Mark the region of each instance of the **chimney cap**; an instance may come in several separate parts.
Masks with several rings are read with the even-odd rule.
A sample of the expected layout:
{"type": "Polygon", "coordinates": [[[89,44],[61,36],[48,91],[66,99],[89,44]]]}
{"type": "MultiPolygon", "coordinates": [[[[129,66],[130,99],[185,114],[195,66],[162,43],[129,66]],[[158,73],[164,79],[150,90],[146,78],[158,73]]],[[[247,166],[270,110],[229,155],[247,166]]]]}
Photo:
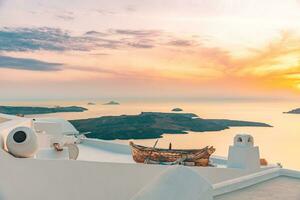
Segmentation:
{"type": "Polygon", "coordinates": [[[237,134],[234,138],[234,146],[245,147],[253,147],[254,145],[254,140],[253,136],[252,136],[248,134],[237,134]]]}

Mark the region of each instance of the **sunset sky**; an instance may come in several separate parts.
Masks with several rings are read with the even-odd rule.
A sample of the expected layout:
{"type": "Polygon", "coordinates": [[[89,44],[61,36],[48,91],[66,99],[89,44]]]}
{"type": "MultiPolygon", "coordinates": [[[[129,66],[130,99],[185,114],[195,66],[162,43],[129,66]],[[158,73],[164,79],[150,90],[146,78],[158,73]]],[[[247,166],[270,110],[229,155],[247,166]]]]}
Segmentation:
{"type": "Polygon", "coordinates": [[[296,97],[300,95],[300,0],[148,0],[4,0],[0,0],[0,99],[38,99],[105,98],[109,97],[118,98],[216,98],[265,98],[296,97]]]}

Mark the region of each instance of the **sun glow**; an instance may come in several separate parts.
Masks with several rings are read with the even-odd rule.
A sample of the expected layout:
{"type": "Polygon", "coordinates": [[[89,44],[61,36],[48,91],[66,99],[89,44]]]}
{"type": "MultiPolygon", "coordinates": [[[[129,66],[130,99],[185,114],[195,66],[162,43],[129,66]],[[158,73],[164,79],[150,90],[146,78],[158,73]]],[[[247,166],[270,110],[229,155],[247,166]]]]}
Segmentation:
{"type": "Polygon", "coordinates": [[[0,3],[0,16],[2,27],[0,31],[0,84],[10,84],[17,93],[25,93],[18,86],[29,89],[33,84],[42,91],[45,85],[55,87],[59,84],[62,89],[68,90],[72,84],[88,88],[85,92],[91,95],[109,91],[109,94],[143,96],[147,92],[157,96],[173,94],[180,96],[184,93],[189,94],[197,94],[201,90],[204,95],[217,95],[224,92],[240,96],[251,94],[258,95],[263,93],[280,96],[281,92],[295,94],[299,94],[300,54],[300,2],[295,0],[282,1],[278,0],[254,1],[227,0],[213,1],[200,1],[188,0],[184,2],[170,1],[145,3],[137,2],[129,9],[126,1],[113,0],[108,7],[107,2],[88,0],[83,4],[77,1],[67,8],[61,1],[54,0],[43,5],[31,0],[24,2],[12,0],[0,3]],[[164,93],[159,89],[163,87],[164,93]],[[181,88],[180,92],[175,89],[181,88]]]}

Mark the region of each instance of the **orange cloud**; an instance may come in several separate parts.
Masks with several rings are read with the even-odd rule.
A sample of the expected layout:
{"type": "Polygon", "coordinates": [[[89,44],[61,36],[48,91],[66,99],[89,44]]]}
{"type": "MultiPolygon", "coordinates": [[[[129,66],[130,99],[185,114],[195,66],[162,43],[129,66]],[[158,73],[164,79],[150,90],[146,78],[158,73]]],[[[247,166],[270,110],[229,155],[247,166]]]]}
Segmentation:
{"type": "MultiPolygon", "coordinates": [[[[9,69],[0,71],[8,75],[1,77],[0,81],[30,82],[32,83],[42,81],[48,84],[63,83],[86,85],[93,91],[100,85],[118,91],[125,88],[134,92],[150,91],[154,93],[165,91],[179,95],[185,93],[194,95],[217,94],[250,95],[275,93],[279,91],[292,92],[298,92],[300,88],[300,65],[299,61],[300,53],[300,37],[292,32],[281,32],[279,37],[266,44],[265,46],[249,49],[247,54],[242,57],[235,56],[234,52],[229,48],[210,46],[199,38],[179,37],[163,35],[161,31],[153,40],[153,48],[138,48],[110,49],[102,53],[101,49],[90,52],[80,52],[72,51],[61,53],[43,51],[38,53],[30,52],[10,53],[9,56],[18,56],[47,60],[57,63],[65,63],[62,71],[45,73],[39,72],[14,71],[14,76],[9,76],[9,69]]],[[[143,32],[127,32],[125,34],[147,34],[143,32]]]]}

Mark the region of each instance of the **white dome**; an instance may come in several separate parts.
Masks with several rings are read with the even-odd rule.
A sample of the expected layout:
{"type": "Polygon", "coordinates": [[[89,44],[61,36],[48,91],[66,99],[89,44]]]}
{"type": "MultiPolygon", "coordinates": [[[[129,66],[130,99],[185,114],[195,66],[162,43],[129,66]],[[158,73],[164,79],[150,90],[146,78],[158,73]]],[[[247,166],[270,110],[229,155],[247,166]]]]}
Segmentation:
{"type": "Polygon", "coordinates": [[[38,149],[38,141],[37,137],[35,133],[31,128],[27,127],[18,127],[14,129],[8,134],[8,136],[6,142],[7,148],[9,153],[10,153],[16,157],[21,157],[26,158],[34,156],[38,149]]]}

